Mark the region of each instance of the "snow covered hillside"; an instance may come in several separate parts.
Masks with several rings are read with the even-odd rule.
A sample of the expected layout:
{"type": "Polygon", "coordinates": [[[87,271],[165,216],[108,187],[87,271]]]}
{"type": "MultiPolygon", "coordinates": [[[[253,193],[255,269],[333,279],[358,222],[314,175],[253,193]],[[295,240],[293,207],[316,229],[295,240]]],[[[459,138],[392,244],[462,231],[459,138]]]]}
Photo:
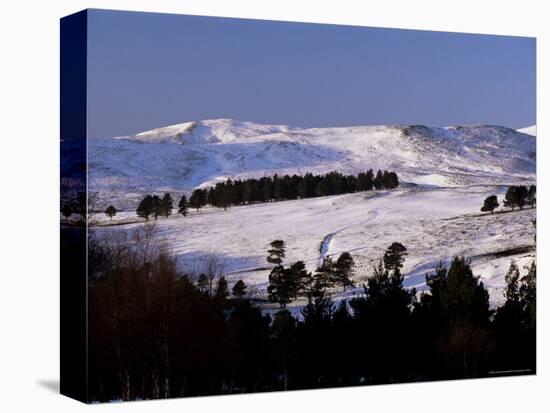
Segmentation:
{"type": "Polygon", "coordinates": [[[264,125],[227,119],[218,119],[185,123],[152,130],[132,136],[113,138],[94,138],[89,140],[89,180],[90,190],[99,192],[105,203],[115,203],[120,208],[135,208],[136,202],[144,193],[165,191],[188,192],[199,186],[208,186],[220,180],[278,174],[302,174],[306,172],[320,173],[337,170],[343,173],[357,173],[369,168],[395,170],[403,182],[444,186],[475,184],[514,183],[534,180],[536,143],[532,136],[502,126],[458,126],[439,128],[419,125],[407,126],[359,126],[332,128],[298,128],[282,125],[264,125]]]}
{"type": "MultiPolygon", "coordinates": [[[[193,211],[186,217],[177,214],[168,218],[159,218],[156,222],[159,237],[167,248],[177,257],[182,270],[194,274],[201,273],[203,262],[213,255],[223,262],[224,274],[231,285],[239,279],[243,279],[259,297],[265,297],[268,282],[269,266],[265,259],[269,242],[275,239],[283,239],[287,245],[286,263],[304,259],[309,270],[313,271],[324,255],[337,256],[346,250],[352,254],[356,262],[355,279],[358,289],[336,294],[335,299],[351,296],[362,291],[361,287],[386,248],[394,241],[403,243],[409,250],[404,269],[406,286],[421,289],[425,287],[425,275],[433,271],[439,260],[448,263],[453,255],[469,256],[475,274],[481,276],[491,295],[491,301],[495,304],[503,300],[504,277],[511,259],[515,259],[523,275],[535,255],[534,241],[536,209],[480,215],[479,209],[487,195],[497,194],[500,200],[506,188],[501,186],[468,186],[450,188],[405,188],[389,191],[377,191],[308,199],[234,207],[227,209],[206,208],[197,213],[193,211]]],[[[99,228],[99,234],[127,233],[143,223],[139,222],[99,228]]],[[[118,213],[113,222],[136,221],[134,212],[118,213]]],[[[108,219],[100,217],[106,225],[111,223],[108,219]]]]}
{"type": "Polygon", "coordinates": [[[536,129],[536,125],[533,125],[531,126],[519,129],[518,128],[518,132],[519,132],[530,135],[537,137],[536,129]]]}
{"type": "MultiPolygon", "coordinates": [[[[170,191],[177,204],[180,194],[230,178],[260,177],[265,175],[336,171],[353,175],[370,168],[396,171],[401,181],[417,185],[405,184],[396,189],[232,207],[227,210],[207,207],[183,217],[177,214],[156,221],[159,239],[177,258],[182,271],[198,275],[205,262],[213,256],[223,264],[223,272],[231,285],[242,278],[258,298],[265,298],[269,271],[265,258],[268,243],[279,238],[287,243],[286,264],[302,259],[312,272],[324,256],[350,252],[356,261],[356,289],[335,293],[335,300],[361,293],[361,286],[384,251],[393,242],[401,242],[409,250],[404,269],[406,287],[424,289],[426,276],[441,261],[448,263],[456,255],[469,257],[475,274],[480,276],[489,289],[493,305],[501,302],[505,274],[513,258],[522,271],[535,257],[535,227],[536,209],[510,211],[501,209],[493,215],[479,213],[485,197],[496,194],[500,203],[509,184],[535,184],[536,140],[531,135],[500,126],[460,126],[441,128],[422,126],[364,126],[308,129],[277,125],[263,125],[224,119],[186,123],[153,130],[133,136],[89,141],[89,188],[99,194],[101,211],[110,203],[119,211],[112,221],[103,214],[98,214],[98,234],[105,236],[116,234],[124,236],[145,222],[136,217],[135,207],[144,194],[170,191]]],[[[292,304],[297,312],[304,300],[292,304]]]]}

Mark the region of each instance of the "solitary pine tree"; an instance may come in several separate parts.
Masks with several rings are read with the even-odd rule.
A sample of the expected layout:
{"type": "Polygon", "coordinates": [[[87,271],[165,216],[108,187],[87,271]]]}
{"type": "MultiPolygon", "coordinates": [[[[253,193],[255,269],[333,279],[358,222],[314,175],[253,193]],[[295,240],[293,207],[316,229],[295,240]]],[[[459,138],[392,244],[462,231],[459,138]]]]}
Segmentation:
{"type": "Polygon", "coordinates": [[[266,259],[268,263],[274,264],[281,267],[283,259],[285,256],[285,244],[283,240],[275,240],[270,243],[270,249],[268,249],[268,255],[266,259]]]}
{"type": "Polygon", "coordinates": [[[161,211],[163,216],[167,217],[172,214],[173,204],[173,200],[170,193],[165,193],[161,201],[161,211]]]}
{"type": "Polygon", "coordinates": [[[186,216],[188,213],[188,204],[187,199],[185,195],[182,195],[178,205],[178,213],[183,214],[181,215],[186,216]]]}
{"type": "Polygon", "coordinates": [[[117,211],[115,207],[111,205],[105,210],[105,214],[110,217],[111,220],[116,215],[117,211]]]}
{"type": "Polygon", "coordinates": [[[407,254],[407,249],[402,244],[398,242],[394,242],[389,246],[385,252],[383,259],[384,264],[384,268],[388,271],[399,271],[403,266],[404,258],[407,254]]]}
{"type": "Polygon", "coordinates": [[[492,215],[495,209],[499,207],[499,205],[498,200],[496,195],[491,195],[484,200],[484,203],[482,207],[481,206],[481,211],[484,212],[490,211],[492,215]]]}
{"type": "Polygon", "coordinates": [[[232,289],[232,295],[240,299],[246,295],[246,291],[247,287],[245,283],[240,279],[234,284],[234,285],[232,289]]]}

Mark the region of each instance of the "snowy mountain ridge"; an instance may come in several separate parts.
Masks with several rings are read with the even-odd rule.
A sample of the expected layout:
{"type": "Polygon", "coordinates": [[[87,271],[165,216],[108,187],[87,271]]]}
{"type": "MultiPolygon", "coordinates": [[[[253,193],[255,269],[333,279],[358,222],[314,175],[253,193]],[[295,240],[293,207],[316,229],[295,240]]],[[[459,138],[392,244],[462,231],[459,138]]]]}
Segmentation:
{"type": "Polygon", "coordinates": [[[453,186],[479,184],[507,184],[517,182],[532,182],[535,178],[536,141],[532,136],[506,127],[485,125],[471,126],[432,127],[421,125],[386,125],[315,128],[300,128],[283,125],[268,125],[224,119],[189,122],[146,131],[132,136],[112,138],[92,138],[89,142],[89,182],[91,190],[100,192],[103,196],[119,198],[134,194],[171,190],[188,191],[201,186],[208,186],[220,180],[281,174],[323,173],[334,170],[354,174],[369,168],[395,170],[403,182],[441,186],[453,186]]]}

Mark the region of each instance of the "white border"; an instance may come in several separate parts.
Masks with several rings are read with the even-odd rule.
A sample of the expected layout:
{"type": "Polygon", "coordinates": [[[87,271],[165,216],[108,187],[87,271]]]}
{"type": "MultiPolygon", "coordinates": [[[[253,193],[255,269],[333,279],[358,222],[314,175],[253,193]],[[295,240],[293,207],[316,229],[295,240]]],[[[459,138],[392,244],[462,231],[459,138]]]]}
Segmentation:
{"type": "MultiPolygon", "coordinates": [[[[0,149],[1,214],[0,307],[1,326],[0,365],[0,411],[39,411],[76,412],[87,408],[48,389],[58,379],[59,317],[58,197],[59,157],[58,147],[59,59],[59,18],[87,7],[312,22],[531,36],[537,36],[538,63],[538,156],[539,212],[547,205],[547,168],[543,163],[548,157],[548,147],[543,138],[547,126],[542,114],[550,95],[543,74],[549,73],[550,39],[545,1],[418,0],[386,1],[215,0],[58,0],[54,2],[2,1],[0,15],[1,62],[0,91],[2,118],[0,149]]],[[[537,377],[527,377],[353,388],[345,389],[188,399],[95,406],[101,411],[129,410],[254,412],[313,411],[414,411],[461,412],[465,410],[494,412],[543,411],[548,408],[549,360],[548,320],[549,300],[545,255],[544,216],[538,213],[538,270],[539,360],[537,377]]]]}

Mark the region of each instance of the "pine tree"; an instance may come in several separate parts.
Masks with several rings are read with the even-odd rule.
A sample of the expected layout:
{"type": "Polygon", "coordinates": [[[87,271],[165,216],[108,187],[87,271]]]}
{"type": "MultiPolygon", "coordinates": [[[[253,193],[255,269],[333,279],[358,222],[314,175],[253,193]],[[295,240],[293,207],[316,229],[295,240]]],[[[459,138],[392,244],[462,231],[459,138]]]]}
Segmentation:
{"type": "Polygon", "coordinates": [[[516,304],[519,302],[519,282],[520,274],[517,265],[513,259],[505,276],[506,288],[504,292],[507,301],[516,304]]]}
{"type": "Polygon", "coordinates": [[[353,274],[353,270],[355,263],[353,258],[349,252],[343,252],[339,257],[334,265],[335,279],[336,283],[342,286],[344,291],[349,287],[355,286],[351,278],[352,278],[353,274]]]}
{"type": "Polygon", "coordinates": [[[182,214],[185,217],[188,213],[188,204],[187,199],[185,195],[182,195],[178,205],[178,213],[182,214]]]}
{"type": "Polygon", "coordinates": [[[154,198],[149,195],[142,199],[142,200],[138,206],[136,211],[138,216],[144,218],[148,221],[149,220],[149,216],[153,214],[154,210],[154,203],[153,199],[154,198]]]}
{"type": "Polygon", "coordinates": [[[318,266],[313,277],[312,281],[316,288],[321,288],[326,291],[328,289],[333,287],[338,280],[335,270],[334,263],[330,256],[325,256],[320,266],[318,266]]]}
{"type": "Polygon", "coordinates": [[[528,193],[526,200],[526,201],[531,207],[532,208],[535,206],[536,202],[536,187],[535,185],[531,185],[529,188],[528,193]]]}
{"type": "Polygon", "coordinates": [[[285,279],[289,286],[290,293],[296,300],[298,296],[302,292],[306,290],[311,281],[311,275],[305,268],[305,263],[302,261],[297,261],[288,268],[284,269],[285,275],[285,279]]]}
{"type": "Polygon", "coordinates": [[[200,189],[195,189],[192,193],[192,194],[189,200],[189,205],[191,208],[195,208],[197,212],[198,212],[200,208],[204,205],[203,198],[203,191],[200,189]]]}
{"type": "Polygon", "coordinates": [[[499,205],[498,200],[496,195],[491,195],[484,200],[484,203],[482,207],[481,206],[481,211],[484,212],[490,211],[492,215],[495,209],[499,207],[499,205]]]}
{"type": "Polygon", "coordinates": [[[105,210],[105,214],[110,217],[111,220],[116,215],[117,211],[115,207],[111,205],[105,210]]]}
{"type": "Polygon", "coordinates": [[[221,276],[218,281],[217,286],[215,293],[215,297],[219,299],[224,299],[228,297],[229,296],[228,285],[228,284],[224,276],[221,276]]]}
{"type": "Polygon", "coordinates": [[[527,201],[529,190],[524,186],[510,186],[507,190],[504,200],[504,206],[512,208],[512,212],[516,206],[522,209],[527,201]]]}
{"type": "Polygon", "coordinates": [[[529,191],[527,187],[522,185],[523,186],[518,186],[516,190],[517,204],[521,211],[522,210],[527,202],[529,191]]]}
{"type": "Polygon", "coordinates": [[[240,279],[234,284],[234,285],[232,289],[232,295],[240,299],[246,295],[246,291],[247,287],[245,283],[240,279]]]}
{"type": "Polygon", "coordinates": [[[382,189],[384,186],[383,179],[383,175],[381,170],[378,170],[375,178],[374,179],[373,184],[375,189],[378,190],[382,189]]]}
{"type": "Polygon", "coordinates": [[[398,187],[399,185],[399,180],[397,174],[394,172],[389,172],[388,174],[386,186],[389,189],[394,189],[398,187]]]}
{"type": "Polygon", "coordinates": [[[394,242],[386,250],[383,258],[384,266],[387,271],[399,271],[403,266],[404,258],[407,254],[407,250],[402,244],[398,242],[394,242]]]}
{"type": "Polygon", "coordinates": [[[283,240],[275,240],[270,243],[270,249],[268,249],[268,253],[267,262],[278,266],[282,265],[283,258],[285,257],[285,244],[283,240]]]}
{"type": "Polygon", "coordinates": [[[161,201],[161,210],[162,214],[166,217],[168,217],[172,214],[173,206],[173,200],[170,193],[165,193],[161,201]]]}
{"type": "Polygon", "coordinates": [[[374,183],[374,175],[372,169],[370,169],[366,172],[365,183],[365,189],[366,191],[370,191],[373,189],[374,183]]]}
{"type": "Polygon", "coordinates": [[[267,289],[269,302],[279,303],[280,308],[284,309],[291,300],[293,295],[293,290],[288,278],[288,273],[281,264],[273,268],[269,275],[269,284],[267,289]]]}
{"type": "Polygon", "coordinates": [[[156,221],[158,217],[159,216],[163,214],[163,212],[162,201],[159,196],[155,195],[152,198],[152,213],[156,221]]]}
{"type": "Polygon", "coordinates": [[[311,286],[308,293],[308,303],[301,311],[305,324],[318,325],[329,321],[331,318],[334,311],[334,303],[329,295],[328,295],[324,286],[316,281],[314,281],[311,286]]]}

